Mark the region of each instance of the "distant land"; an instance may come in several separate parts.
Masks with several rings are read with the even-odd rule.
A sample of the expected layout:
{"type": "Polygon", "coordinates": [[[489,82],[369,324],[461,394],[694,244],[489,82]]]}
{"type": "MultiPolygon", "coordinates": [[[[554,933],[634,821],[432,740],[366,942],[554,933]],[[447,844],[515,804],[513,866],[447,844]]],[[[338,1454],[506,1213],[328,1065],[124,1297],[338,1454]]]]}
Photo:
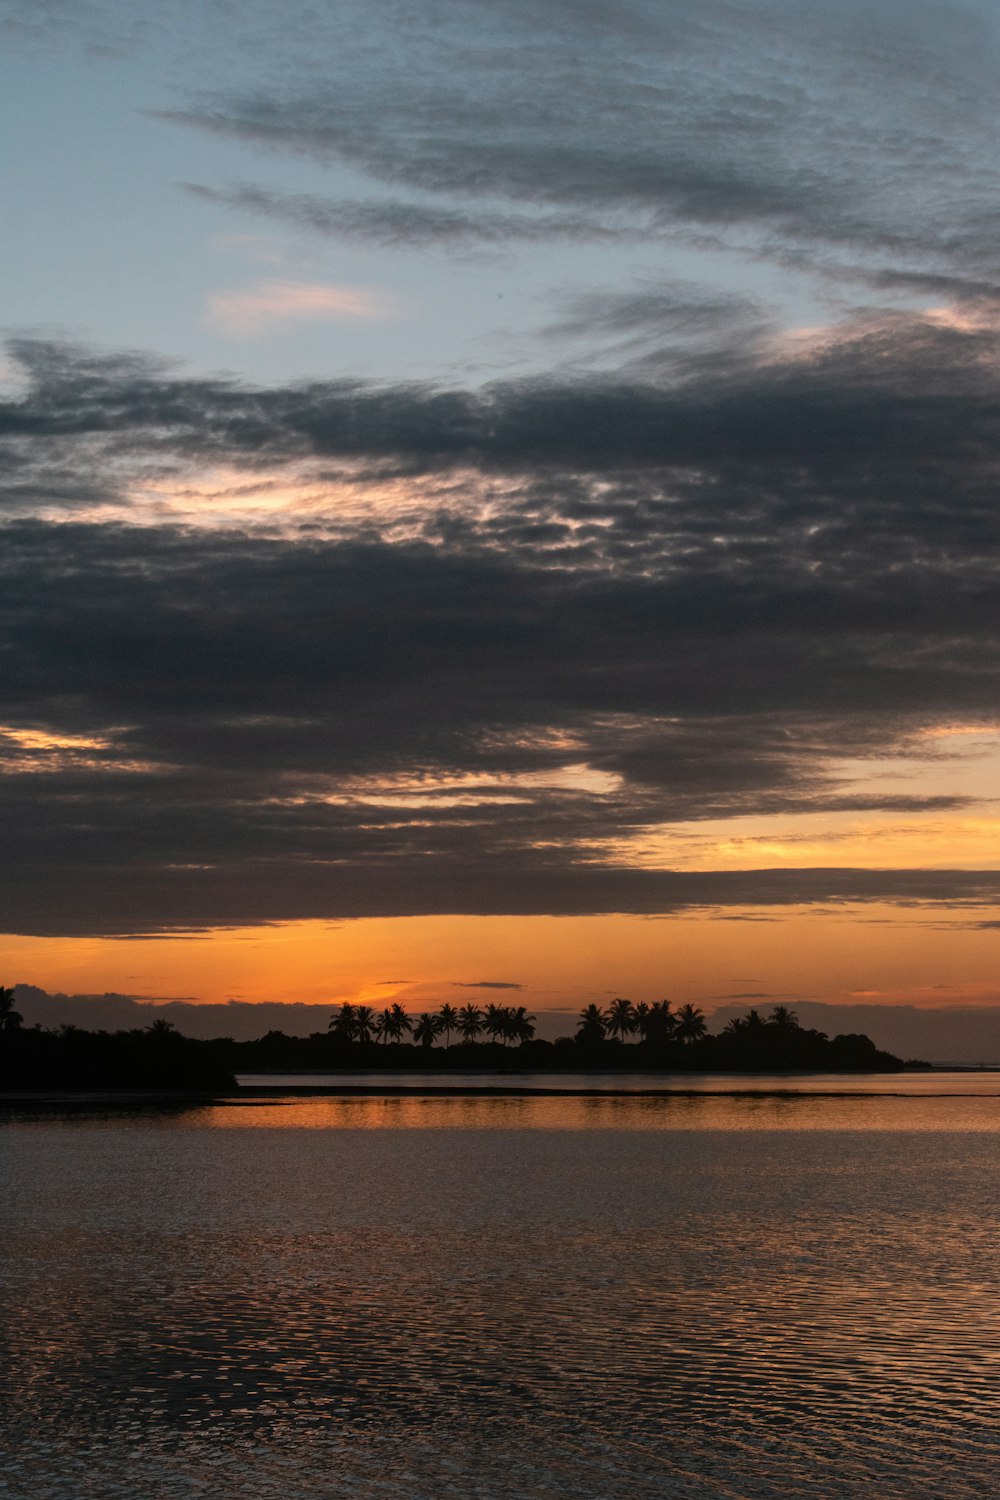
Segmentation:
{"type": "Polygon", "coordinates": [[[113,1031],[25,1025],[10,987],[0,987],[0,1091],[208,1091],[236,1089],[239,1074],[261,1074],[386,1071],[577,1073],[884,1073],[931,1066],[914,1058],[906,1062],[859,1033],[833,1036],[802,1026],[794,1012],[778,1005],[767,1016],[753,1008],[713,1035],[701,1010],[688,1002],[674,1011],[668,1000],[634,1003],[620,996],[604,1008],[591,1001],[578,1013],[574,1033],[552,1041],[536,1036],[535,1017],[522,1005],[450,1005],[411,1016],[398,1001],[381,1009],[345,1003],[332,1018],[328,1029],[300,1039],[274,1030],[256,1040],[198,1039],[183,1036],[161,1015],[146,1026],[113,1031]]]}
{"type": "MultiPolygon", "coordinates": [[[[26,984],[14,985],[15,1002],[27,1025],[54,1027],[70,1024],[91,1029],[115,1030],[146,1026],[159,1018],[167,1020],[183,1035],[196,1038],[228,1036],[238,1041],[254,1040],[275,1029],[297,1038],[325,1030],[340,1001],[323,1004],[236,1001],[200,1004],[187,1000],[154,1001],[124,994],[66,995],[26,984]]],[[[909,1005],[829,1004],[812,1001],[790,1001],[803,1026],[829,1033],[864,1033],[880,1048],[903,1057],[918,1056],[938,1065],[1000,1065],[1000,995],[997,1006],[921,1008],[909,1005]]],[[[559,1011],[535,1010],[538,1036],[550,1039],[575,1031],[577,1007],[559,1011]]],[[[713,1030],[721,1030],[729,1020],[746,1013],[747,1005],[727,1005],[705,1010],[713,1030]]]]}

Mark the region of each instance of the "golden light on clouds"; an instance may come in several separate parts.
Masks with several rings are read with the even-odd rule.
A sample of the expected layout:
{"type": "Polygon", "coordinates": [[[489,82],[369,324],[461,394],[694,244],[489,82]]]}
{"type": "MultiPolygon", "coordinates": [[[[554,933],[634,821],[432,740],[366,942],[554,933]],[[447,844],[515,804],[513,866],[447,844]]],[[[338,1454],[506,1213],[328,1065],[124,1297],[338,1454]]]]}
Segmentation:
{"type": "Polygon", "coordinates": [[[621,789],[624,780],[618,774],[598,770],[584,763],[571,763],[536,772],[513,772],[498,774],[480,774],[465,772],[338,780],[333,790],[316,789],[312,794],[299,797],[301,801],[320,801],[332,804],[366,804],[391,807],[452,806],[527,802],[540,793],[561,791],[599,796],[611,795],[621,789]]]}
{"type": "Polygon", "coordinates": [[[109,748],[112,742],[106,738],[80,735],[58,734],[43,730],[5,726],[0,725],[0,741],[5,741],[27,751],[51,752],[62,751],[82,751],[109,748]]]}
{"type": "Polygon", "coordinates": [[[996,867],[1000,835],[1000,817],[929,818],[921,815],[859,818],[846,814],[802,813],[663,826],[617,846],[620,855],[631,864],[694,870],[748,870],[773,867],[809,868],[988,869],[996,867]]]}
{"type": "Polygon", "coordinates": [[[71,769],[79,770],[98,769],[103,773],[135,773],[146,772],[156,769],[151,762],[121,752],[116,743],[115,733],[110,731],[102,735],[89,735],[57,733],[39,729],[0,725],[0,775],[42,774],[71,769]]]}
{"type": "Polygon", "coordinates": [[[696,870],[749,870],[769,867],[990,869],[996,867],[1000,836],[1000,736],[995,725],[937,725],[915,732],[884,755],[833,761],[821,768],[829,779],[822,798],[833,805],[816,811],[794,810],[667,822],[647,826],[628,838],[605,841],[600,847],[606,857],[628,866],[696,870]],[[893,799],[913,799],[917,806],[893,806],[893,799]],[[836,807],[838,796],[849,805],[836,807]]]}
{"type": "Polygon", "coordinates": [[[441,474],[399,476],[388,466],[370,465],[312,458],[255,467],[221,463],[209,466],[182,464],[137,470],[120,495],[112,493],[99,504],[80,507],[78,518],[90,521],[122,520],[133,526],[172,524],[215,530],[239,525],[283,537],[306,525],[312,534],[334,539],[371,528],[383,541],[402,542],[424,534],[429,515],[476,517],[481,523],[503,513],[515,481],[486,479],[472,471],[454,470],[441,474]]]}

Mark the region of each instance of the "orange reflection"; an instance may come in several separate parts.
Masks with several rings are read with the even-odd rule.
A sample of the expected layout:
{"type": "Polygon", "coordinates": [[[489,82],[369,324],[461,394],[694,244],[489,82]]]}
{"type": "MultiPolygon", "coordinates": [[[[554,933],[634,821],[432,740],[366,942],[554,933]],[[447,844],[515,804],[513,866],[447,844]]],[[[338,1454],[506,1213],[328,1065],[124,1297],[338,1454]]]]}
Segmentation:
{"type": "Polygon", "coordinates": [[[976,1083],[980,1093],[918,1093],[920,1080],[871,1080],[852,1093],[837,1093],[843,1082],[818,1083],[814,1093],[779,1092],[788,1080],[747,1080],[736,1086],[741,1092],[721,1092],[734,1082],[706,1081],[706,1091],[668,1096],[499,1096],[318,1097],[216,1105],[198,1113],[198,1122],[216,1129],[331,1130],[565,1131],[666,1132],[694,1130],[922,1131],[981,1130],[1000,1132],[996,1075],[989,1075],[989,1084],[976,1083]]]}

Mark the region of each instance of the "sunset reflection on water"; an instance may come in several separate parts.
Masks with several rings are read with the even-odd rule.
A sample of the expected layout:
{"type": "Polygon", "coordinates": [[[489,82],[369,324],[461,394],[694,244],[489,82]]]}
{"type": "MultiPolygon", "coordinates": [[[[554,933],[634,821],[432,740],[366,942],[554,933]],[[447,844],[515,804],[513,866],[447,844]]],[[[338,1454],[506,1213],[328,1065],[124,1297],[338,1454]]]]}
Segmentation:
{"type": "Polygon", "coordinates": [[[0,1202],[0,1473],[12,1498],[190,1500],[202,1492],[267,1500],[550,1497],[589,1500],[628,1493],[637,1500],[772,1500],[883,1495],[913,1500],[991,1495],[1000,1458],[1000,1165],[994,1097],[413,1097],[314,1097],[203,1106],[176,1112],[9,1118],[0,1130],[4,1194],[0,1202]]]}
{"type": "Polygon", "coordinates": [[[719,1093],[698,1090],[662,1095],[634,1093],[549,1093],[448,1094],[441,1079],[435,1082],[436,1092],[394,1094],[358,1094],[275,1095],[211,1106],[198,1113],[199,1121],[218,1129],[471,1129],[676,1131],[681,1130],[798,1130],[903,1131],[1000,1130],[1000,1074],[957,1074],[922,1079],[916,1075],[881,1080],[876,1084],[864,1079],[789,1082],[784,1078],[716,1082],[719,1093]]]}

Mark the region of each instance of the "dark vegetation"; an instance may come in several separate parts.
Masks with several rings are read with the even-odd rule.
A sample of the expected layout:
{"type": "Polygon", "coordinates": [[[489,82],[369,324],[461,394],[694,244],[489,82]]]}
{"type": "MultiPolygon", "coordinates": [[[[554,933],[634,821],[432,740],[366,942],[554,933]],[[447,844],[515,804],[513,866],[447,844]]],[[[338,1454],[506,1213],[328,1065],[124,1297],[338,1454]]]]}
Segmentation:
{"type": "Polygon", "coordinates": [[[200,1041],[180,1035],[167,1020],[158,1019],[149,1027],[116,1032],[88,1031],[69,1025],[55,1030],[24,1026],[20,1014],[14,1009],[12,990],[0,987],[0,1090],[215,1092],[235,1088],[228,1041],[200,1041]]]}
{"type": "Polygon", "coordinates": [[[606,1010],[592,1004],[580,1011],[575,1034],[551,1042],[535,1038],[534,1019],[523,1006],[449,1006],[411,1018],[398,1003],[378,1013],[365,1006],[344,1005],[331,1018],[328,1030],[300,1039],[274,1030],[256,1041],[198,1040],[184,1037],[162,1018],[145,1028],[110,1033],[65,1026],[55,1030],[24,1026],[9,989],[0,988],[0,1090],[232,1091],[237,1073],[388,1070],[591,1071],[849,1072],[892,1071],[921,1065],[879,1050],[867,1036],[852,1034],[833,1037],[800,1026],[793,1012],[779,1006],[766,1018],[753,1009],[712,1036],[699,1009],[688,1004],[675,1011],[666,1000],[647,1005],[617,998],[606,1010]]]}
{"type": "Polygon", "coordinates": [[[766,1019],[755,1010],[731,1022],[720,1034],[710,1035],[700,1009],[686,1004],[675,1011],[667,1000],[644,1004],[617,998],[606,1010],[592,1004],[580,1011],[575,1033],[552,1042],[535,1038],[534,1019],[523,1006],[449,1006],[411,1018],[398,1004],[377,1012],[366,1006],[343,1005],[332,1017],[328,1031],[300,1039],[274,1031],[255,1041],[231,1044],[232,1066],[237,1073],[352,1070],[648,1071],[732,1072],[813,1071],[836,1072],[893,1071],[926,1064],[907,1062],[877,1048],[867,1036],[854,1034],[833,1037],[800,1026],[793,1012],[778,1006],[766,1019]]]}

